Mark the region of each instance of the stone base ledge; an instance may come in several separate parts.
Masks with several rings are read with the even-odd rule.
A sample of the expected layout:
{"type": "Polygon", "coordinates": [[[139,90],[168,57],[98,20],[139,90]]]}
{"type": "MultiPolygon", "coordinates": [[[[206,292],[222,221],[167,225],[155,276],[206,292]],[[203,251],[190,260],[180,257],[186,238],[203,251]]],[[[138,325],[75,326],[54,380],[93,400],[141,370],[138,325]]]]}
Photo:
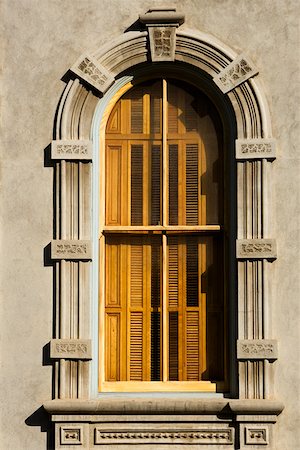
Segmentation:
{"type": "Polygon", "coordinates": [[[191,396],[187,396],[183,399],[177,399],[165,397],[152,399],[145,399],[138,397],[133,397],[127,398],[123,396],[117,397],[91,400],[53,400],[46,402],[43,406],[48,413],[58,415],[65,414],[70,415],[74,414],[79,415],[158,415],[217,415],[221,416],[252,415],[261,415],[276,416],[280,414],[285,407],[280,401],[274,400],[247,400],[235,399],[231,400],[225,399],[196,399],[191,396]]]}

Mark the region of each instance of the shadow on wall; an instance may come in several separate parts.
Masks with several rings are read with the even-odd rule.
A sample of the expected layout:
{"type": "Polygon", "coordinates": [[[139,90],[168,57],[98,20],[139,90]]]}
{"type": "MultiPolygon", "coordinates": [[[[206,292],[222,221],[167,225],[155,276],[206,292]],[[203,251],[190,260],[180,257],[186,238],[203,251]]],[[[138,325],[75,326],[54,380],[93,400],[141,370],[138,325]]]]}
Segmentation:
{"type": "Polygon", "coordinates": [[[40,427],[40,432],[47,433],[46,450],[55,450],[54,435],[54,424],[50,421],[50,417],[43,407],[41,406],[26,419],[25,422],[26,425],[32,427],[40,427]]]}

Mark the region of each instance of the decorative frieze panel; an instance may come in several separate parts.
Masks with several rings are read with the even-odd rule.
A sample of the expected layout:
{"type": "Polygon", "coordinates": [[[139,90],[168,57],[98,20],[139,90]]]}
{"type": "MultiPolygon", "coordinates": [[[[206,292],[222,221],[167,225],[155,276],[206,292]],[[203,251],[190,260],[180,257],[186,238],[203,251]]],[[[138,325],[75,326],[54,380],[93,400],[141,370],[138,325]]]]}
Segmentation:
{"type": "Polygon", "coordinates": [[[102,65],[96,59],[89,55],[84,55],[78,59],[76,63],[72,66],[71,71],[77,75],[82,79],[87,82],[92,86],[96,88],[100,93],[105,93],[108,89],[114,82],[114,76],[102,65]]]}
{"type": "Polygon", "coordinates": [[[51,258],[55,260],[88,260],[92,259],[92,248],[91,241],[85,240],[53,240],[51,243],[51,258]]]}
{"type": "Polygon", "coordinates": [[[51,142],[51,155],[52,159],[59,160],[92,160],[92,141],[86,140],[56,140],[51,142]]]}
{"type": "Polygon", "coordinates": [[[246,425],[245,430],[245,444],[248,445],[268,445],[269,443],[269,431],[267,427],[263,427],[258,425],[246,425]]]}
{"type": "Polygon", "coordinates": [[[258,71],[255,67],[251,60],[247,57],[243,55],[239,55],[236,59],[221,71],[213,80],[221,90],[223,93],[227,93],[248,79],[252,77],[258,73],[258,71]]]}
{"type": "Polygon", "coordinates": [[[91,340],[67,339],[53,339],[50,343],[50,357],[54,359],[71,359],[88,360],[92,359],[91,340]]]}
{"type": "Polygon", "coordinates": [[[82,426],[74,425],[68,425],[66,426],[61,426],[60,429],[60,445],[82,445],[83,443],[83,428],[82,426]]]}
{"type": "Polygon", "coordinates": [[[95,445],[128,444],[153,444],[157,445],[164,444],[179,444],[192,445],[196,444],[200,445],[217,444],[232,444],[234,440],[234,429],[219,430],[215,429],[185,430],[170,430],[160,431],[148,429],[137,431],[128,430],[123,432],[113,431],[105,431],[96,427],[95,430],[95,445]]]}
{"type": "Polygon", "coordinates": [[[240,239],[236,241],[236,257],[239,259],[276,259],[277,255],[276,245],[276,241],[272,239],[240,239]]]}
{"type": "Polygon", "coordinates": [[[274,360],[278,358],[278,346],[276,340],[237,340],[237,358],[240,360],[260,360],[265,359],[270,360],[274,360]]]}
{"type": "Polygon", "coordinates": [[[237,139],[236,142],[236,159],[240,160],[259,159],[273,159],[276,157],[275,139],[237,139]]]}
{"type": "Polygon", "coordinates": [[[140,15],[140,21],[146,24],[148,30],[150,45],[151,60],[154,62],[169,61],[175,61],[176,33],[176,28],[184,22],[184,15],[177,13],[175,8],[151,8],[146,14],[140,15]]]}

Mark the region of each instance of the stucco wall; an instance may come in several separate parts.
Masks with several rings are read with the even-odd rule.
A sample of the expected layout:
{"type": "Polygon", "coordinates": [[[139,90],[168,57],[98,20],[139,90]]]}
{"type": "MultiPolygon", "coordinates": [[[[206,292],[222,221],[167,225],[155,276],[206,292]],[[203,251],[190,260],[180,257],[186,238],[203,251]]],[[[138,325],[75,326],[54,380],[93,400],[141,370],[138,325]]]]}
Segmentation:
{"type": "MultiPolygon", "coordinates": [[[[53,169],[44,165],[44,150],[51,141],[54,115],[64,84],[60,79],[85,49],[93,49],[124,32],[148,7],[161,5],[159,1],[121,0],[3,0],[1,13],[4,26],[2,30],[3,52],[1,97],[2,133],[1,178],[1,339],[1,419],[0,450],[46,449],[46,434],[40,427],[42,413],[36,412],[44,402],[51,398],[52,366],[43,365],[43,348],[52,336],[52,268],[44,266],[43,248],[52,240],[52,209],[53,169]]],[[[274,135],[278,142],[278,157],[274,163],[272,228],[278,244],[278,259],[273,264],[273,337],[279,340],[279,359],[276,363],[275,391],[277,398],[284,401],[285,408],[275,427],[275,450],[297,450],[300,440],[299,425],[299,386],[300,358],[299,343],[300,327],[299,294],[300,288],[299,233],[300,223],[299,168],[299,105],[300,101],[298,2],[285,0],[256,0],[251,2],[243,0],[175,0],[171,3],[186,14],[185,27],[196,29],[212,34],[238,52],[243,51],[251,57],[258,67],[270,108],[274,135]]]]}

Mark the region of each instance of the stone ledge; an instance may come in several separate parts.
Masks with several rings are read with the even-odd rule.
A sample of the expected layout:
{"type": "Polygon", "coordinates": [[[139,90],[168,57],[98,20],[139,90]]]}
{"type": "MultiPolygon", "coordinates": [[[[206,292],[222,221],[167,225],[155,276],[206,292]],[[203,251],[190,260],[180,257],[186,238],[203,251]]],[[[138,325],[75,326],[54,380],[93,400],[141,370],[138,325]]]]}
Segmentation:
{"type": "Polygon", "coordinates": [[[199,415],[223,414],[228,416],[241,415],[279,415],[285,407],[280,401],[274,400],[247,400],[235,399],[231,400],[223,399],[196,399],[187,395],[186,399],[171,399],[167,397],[163,397],[158,399],[145,399],[138,397],[113,397],[94,400],[52,400],[47,402],[43,405],[46,411],[50,414],[76,414],[103,415],[108,414],[149,415],[154,414],[173,415],[177,414],[190,415],[194,414],[199,415]]]}

